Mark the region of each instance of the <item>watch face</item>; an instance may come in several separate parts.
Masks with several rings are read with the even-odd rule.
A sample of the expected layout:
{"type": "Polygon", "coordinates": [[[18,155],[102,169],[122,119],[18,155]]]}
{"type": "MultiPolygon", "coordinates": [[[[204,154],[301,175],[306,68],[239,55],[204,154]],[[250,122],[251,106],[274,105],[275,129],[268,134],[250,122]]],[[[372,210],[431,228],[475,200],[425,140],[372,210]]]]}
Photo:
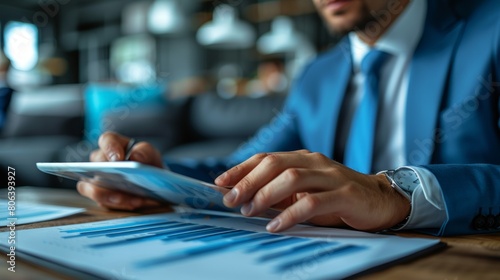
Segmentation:
{"type": "Polygon", "coordinates": [[[417,173],[410,169],[398,169],[394,174],[394,180],[398,186],[404,190],[406,192],[413,193],[414,189],[421,184],[420,183],[417,173]]]}

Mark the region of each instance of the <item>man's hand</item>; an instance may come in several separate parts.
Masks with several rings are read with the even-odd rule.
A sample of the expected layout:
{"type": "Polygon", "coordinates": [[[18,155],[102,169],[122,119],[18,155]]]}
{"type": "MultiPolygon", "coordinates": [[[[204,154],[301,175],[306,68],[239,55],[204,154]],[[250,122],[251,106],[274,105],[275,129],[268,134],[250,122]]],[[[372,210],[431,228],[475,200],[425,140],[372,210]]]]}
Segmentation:
{"type": "MultiPolygon", "coordinates": [[[[93,200],[103,207],[121,210],[132,210],[140,208],[155,206],[159,205],[158,201],[136,196],[122,192],[108,190],[80,180],[77,185],[77,189],[80,194],[93,200]]],[[[109,161],[122,161],[125,157],[125,150],[130,139],[112,132],[106,132],[99,137],[99,149],[92,152],[90,156],[90,161],[98,162],[109,161]]],[[[162,168],[163,166],[161,155],[153,146],[145,142],[140,142],[135,145],[131,151],[130,160],[140,162],[162,168]]]]}
{"type": "Polygon", "coordinates": [[[242,205],[242,214],[255,217],[271,207],[283,209],[282,213],[276,217],[266,226],[270,232],[277,232],[285,230],[298,223],[306,221],[319,225],[328,226],[349,226],[356,229],[370,231],[375,231],[389,228],[399,223],[409,214],[410,206],[409,201],[392,188],[384,175],[365,175],[352,170],[320,154],[302,150],[294,152],[259,154],[232,168],[217,178],[215,183],[220,186],[234,186],[231,192],[225,195],[224,202],[226,206],[231,207],[242,205]]]}

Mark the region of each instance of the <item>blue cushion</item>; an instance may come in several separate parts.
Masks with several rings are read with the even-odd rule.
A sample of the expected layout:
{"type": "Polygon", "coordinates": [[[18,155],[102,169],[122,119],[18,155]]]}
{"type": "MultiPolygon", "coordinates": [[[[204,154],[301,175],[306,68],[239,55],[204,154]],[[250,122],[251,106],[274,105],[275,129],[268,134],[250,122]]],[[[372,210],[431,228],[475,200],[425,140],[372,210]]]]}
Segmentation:
{"type": "Polygon", "coordinates": [[[164,97],[165,85],[156,84],[137,86],[136,87],[120,84],[89,84],[86,88],[84,93],[85,101],[85,129],[84,134],[86,139],[95,145],[99,137],[104,131],[113,130],[113,124],[109,123],[104,123],[104,116],[109,113],[118,114],[120,118],[126,119],[130,114],[131,111],[141,108],[145,109],[149,108],[164,107],[166,102],[164,97]]]}

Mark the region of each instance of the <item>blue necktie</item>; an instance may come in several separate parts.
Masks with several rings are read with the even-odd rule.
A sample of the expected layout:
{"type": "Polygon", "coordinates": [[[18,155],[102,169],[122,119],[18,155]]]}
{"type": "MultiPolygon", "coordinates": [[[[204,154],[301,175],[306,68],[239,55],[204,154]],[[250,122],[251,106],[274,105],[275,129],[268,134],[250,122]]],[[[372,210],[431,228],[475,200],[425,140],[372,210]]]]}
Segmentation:
{"type": "Polygon", "coordinates": [[[361,64],[361,71],[365,77],[364,94],[353,117],[345,152],[345,165],[361,173],[370,173],[372,167],[373,151],[377,118],[377,111],[379,95],[379,77],[381,67],[390,54],[374,49],[366,55],[361,64]]]}

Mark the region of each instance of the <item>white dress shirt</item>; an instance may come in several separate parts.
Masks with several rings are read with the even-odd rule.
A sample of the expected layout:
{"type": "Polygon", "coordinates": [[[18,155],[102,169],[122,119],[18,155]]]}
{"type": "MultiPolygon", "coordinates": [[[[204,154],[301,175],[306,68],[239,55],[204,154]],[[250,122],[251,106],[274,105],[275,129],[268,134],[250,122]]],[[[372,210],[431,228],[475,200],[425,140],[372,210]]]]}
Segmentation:
{"type": "MultiPolygon", "coordinates": [[[[403,12],[375,44],[374,48],[387,52],[391,55],[387,60],[381,70],[380,86],[381,94],[378,111],[377,127],[373,159],[373,169],[378,171],[397,168],[407,164],[405,153],[405,124],[406,114],[405,110],[408,91],[410,63],[414,52],[422,36],[427,10],[427,0],[417,0],[410,2],[403,12]]],[[[439,183],[434,175],[426,169],[415,167],[410,167],[415,171],[420,179],[421,185],[415,189],[412,198],[412,209],[407,223],[399,229],[420,228],[439,228],[446,219],[446,212],[439,183]]],[[[353,65],[353,75],[349,89],[353,99],[354,104],[358,104],[363,94],[364,77],[360,71],[361,62],[372,47],[360,40],[356,33],[352,32],[349,35],[353,65]]],[[[385,24],[381,20],[378,24],[385,24]]]]}

